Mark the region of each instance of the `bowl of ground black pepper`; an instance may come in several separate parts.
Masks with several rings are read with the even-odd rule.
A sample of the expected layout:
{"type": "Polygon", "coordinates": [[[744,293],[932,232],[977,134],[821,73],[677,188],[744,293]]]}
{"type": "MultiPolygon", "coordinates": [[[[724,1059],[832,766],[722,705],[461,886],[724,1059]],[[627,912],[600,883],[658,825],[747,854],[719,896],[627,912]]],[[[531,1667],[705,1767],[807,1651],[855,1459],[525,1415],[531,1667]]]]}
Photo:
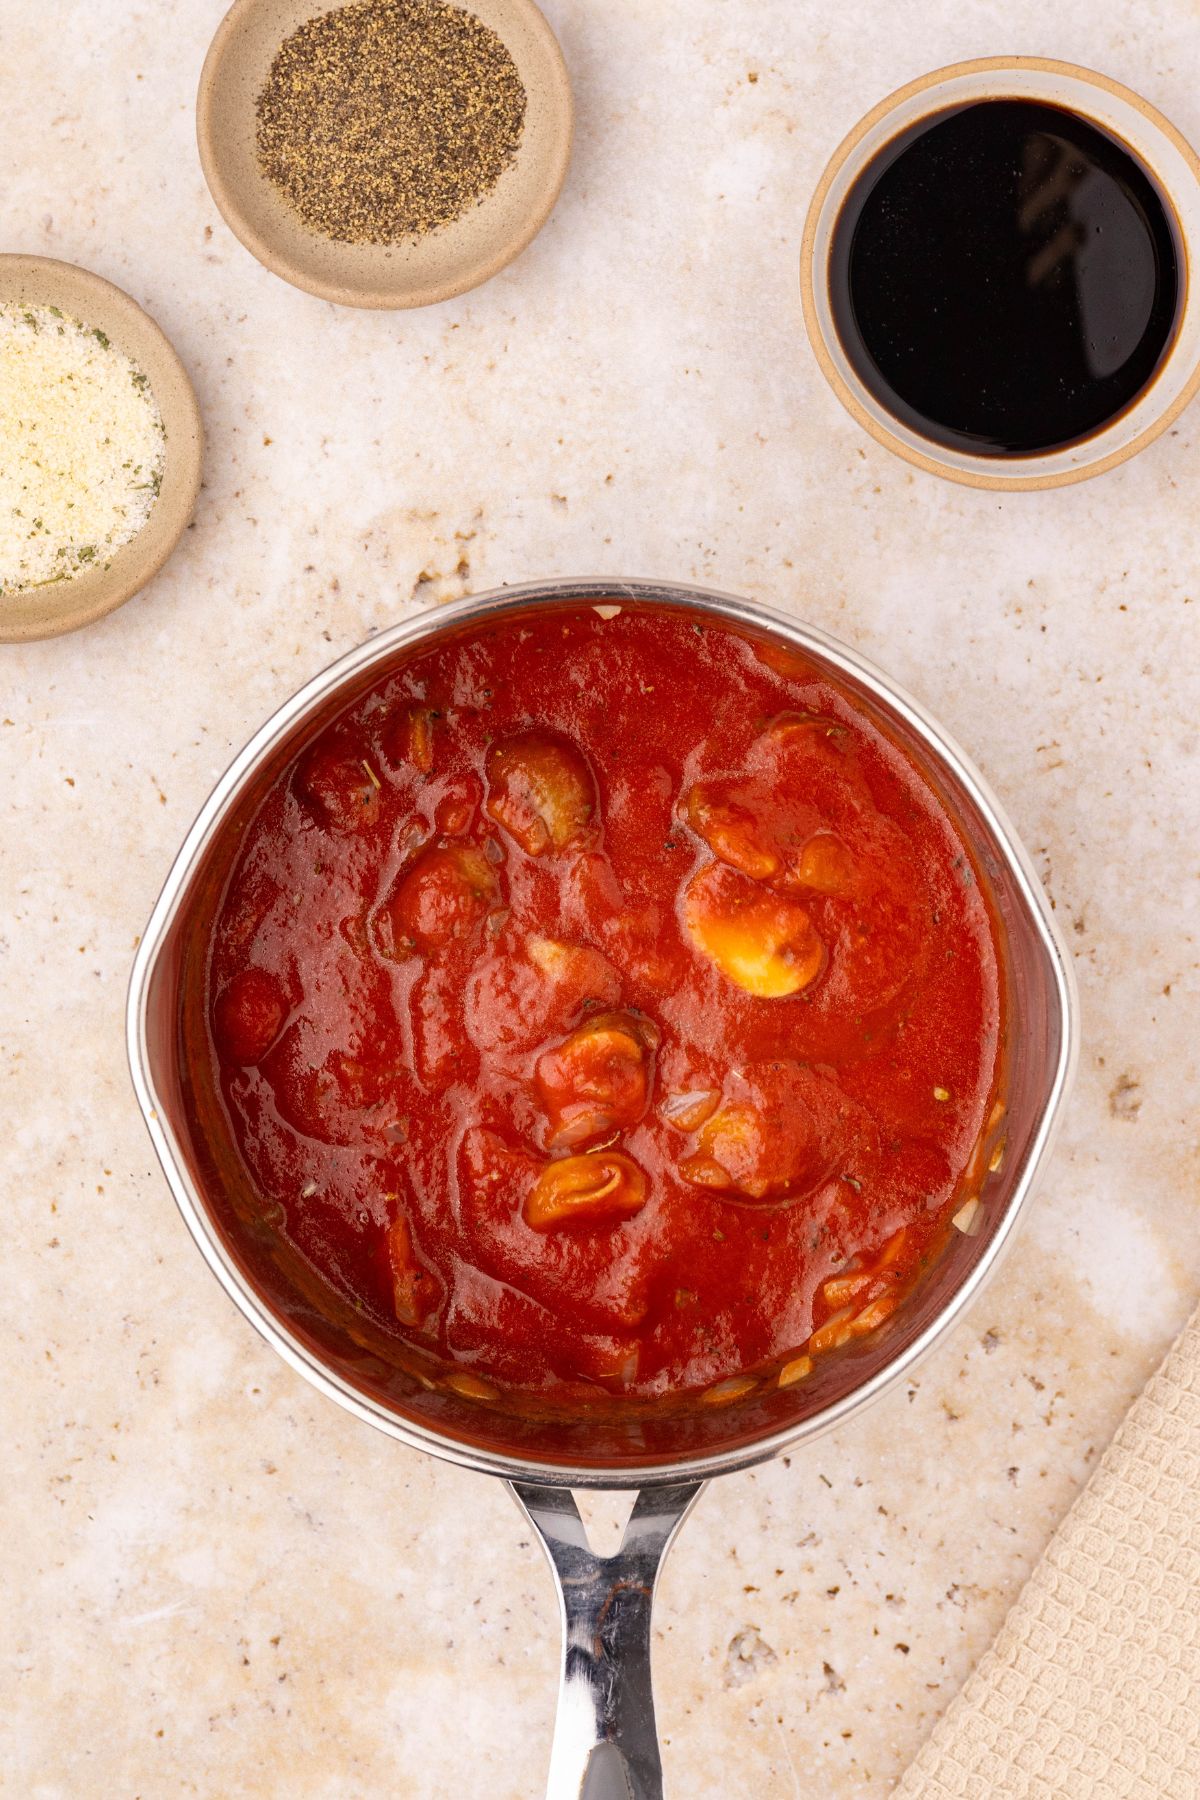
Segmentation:
{"type": "Polygon", "coordinates": [[[570,158],[574,112],[569,80],[557,39],[532,0],[363,0],[324,8],[310,0],[235,0],[212,42],[200,80],[196,131],[206,181],[229,227],[262,264],[294,285],[337,304],[389,309],[430,305],[481,284],[518,255],[544,225],[560,192],[570,158]]]}
{"type": "Polygon", "coordinates": [[[97,621],[139,592],[162,567],[191,519],[201,481],[203,437],[200,413],[188,374],[161,329],[128,294],[90,271],[51,258],[0,254],[0,644],[52,637],[97,621]]]}

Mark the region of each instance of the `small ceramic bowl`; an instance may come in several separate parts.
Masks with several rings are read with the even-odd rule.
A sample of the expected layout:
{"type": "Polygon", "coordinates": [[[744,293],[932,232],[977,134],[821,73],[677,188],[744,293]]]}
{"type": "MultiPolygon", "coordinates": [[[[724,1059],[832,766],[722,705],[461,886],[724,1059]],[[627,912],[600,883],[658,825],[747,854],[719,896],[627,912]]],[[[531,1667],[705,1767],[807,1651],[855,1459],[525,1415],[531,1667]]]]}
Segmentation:
{"type": "Polygon", "coordinates": [[[192,516],[201,481],[203,446],[201,417],[191,382],[173,347],[157,325],[128,294],[102,278],[73,264],[35,256],[0,255],[0,302],[18,302],[28,306],[57,306],[63,313],[100,330],[148,377],[166,431],[166,458],[161,488],[144,527],[102,567],[96,566],[62,582],[0,597],[0,642],[16,642],[49,637],[72,631],[103,617],[139,592],[163,566],[192,516]]]}
{"type": "Polygon", "coordinates": [[[944,67],[899,89],[868,113],[837,148],[821,179],[807,216],[801,256],[802,299],[808,335],[823,371],[842,403],[877,441],[920,468],[968,485],[1005,490],[1049,488],[1076,482],[1121,464],[1169,427],[1200,387],[1200,289],[1191,274],[1200,263],[1200,159],[1174,126],[1137,94],[1104,76],[1072,64],[1037,58],[987,58],[944,67]],[[1127,146],[1156,179],[1173,213],[1182,252],[1180,311],[1175,339],[1155,376],[1130,407],[1085,440],[1039,455],[979,456],[933,442],[890,413],[862,382],[843,348],[832,313],[828,273],[835,223],[853,184],[883,147],[926,117],[954,107],[997,98],[1029,99],[1057,105],[1089,119],[1127,146]]]}
{"type": "Polygon", "coordinates": [[[256,153],[256,103],[281,43],[307,20],[336,9],[337,0],[235,0],[213,39],[202,71],[197,104],[197,134],[202,167],[214,199],[232,231],[265,267],[297,287],[337,304],[378,309],[412,308],[441,301],[484,283],[516,257],[541,229],[557,200],[569,163],[573,133],[573,103],[569,79],[558,42],[533,0],[470,0],[469,10],[499,37],[513,58],[528,98],[524,129],[517,157],[490,194],[460,218],[418,240],[389,245],[347,244],[311,232],[263,174],[256,153]]]}

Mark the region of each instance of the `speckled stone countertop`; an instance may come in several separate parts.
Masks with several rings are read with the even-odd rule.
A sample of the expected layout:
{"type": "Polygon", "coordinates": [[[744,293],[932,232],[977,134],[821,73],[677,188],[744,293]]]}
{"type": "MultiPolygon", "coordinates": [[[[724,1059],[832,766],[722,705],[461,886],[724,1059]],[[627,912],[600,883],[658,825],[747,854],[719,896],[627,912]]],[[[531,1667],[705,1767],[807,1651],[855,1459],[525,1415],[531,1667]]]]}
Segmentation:
{"type": "Polygon", "coordinates": [[[501,1486],[402,1451],[314,1394],[261,1344],[204,1270],[153,1160],[124,1067],[122,1017],[131,953],[182,834],[230,755],[277,702],[335,655],[401,615],[466,591],[551,573],[675,576],[762,596],[849,640],[916,692],[978,758],[1036,856],[1077,959],[1086,1031],[1078,1088],[1048,1177],[1017,1251],[966,1325],[910,1385],[813,1450],[711,1487],[673,1552],[660,1593],[656,1673],[668,1779],[676,1797],[883,1796],[973,1665],[1106,1441],[1200,1291],[1196,1142],[1200,571],[1200,408],[1129,466],[1074,490],[996,498],[919,475],[864,438],[827,391],[802,334],[795,269],[804,209],[824,159],[859,114],[900,81],[954,58],[1010,50],[1073,58],[1128,81],[1200,140],[1200,14],[1184,0],[1137,8],[1090,0],[818,6],[807,0],[546,0],[576,81],[580,137],[562,203],[536,244],[485,290],[419,315],[338,312],[273,280],[231,238],[204,190],[191,134],[195,82],[222,0],[0,1],[5,248],[79,260],[127,288],[160,319],[193,374],[209,430],[207,480],[193,529],[152,589],[83,636],[0,652],[0,1013],[5,1231],[0,1791],[27,1800],[532,1796],[544,1782],[559,1649],[549,1576],[501,1486]]]}

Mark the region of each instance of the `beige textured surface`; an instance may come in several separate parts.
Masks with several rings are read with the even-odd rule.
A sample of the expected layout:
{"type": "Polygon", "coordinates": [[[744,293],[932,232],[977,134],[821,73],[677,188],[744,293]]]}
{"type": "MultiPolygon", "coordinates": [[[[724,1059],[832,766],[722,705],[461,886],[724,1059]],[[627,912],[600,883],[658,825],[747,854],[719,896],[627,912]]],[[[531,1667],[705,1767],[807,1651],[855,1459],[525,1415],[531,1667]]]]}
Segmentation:
{"type": "Polygon", "coordinates": [[[1137,86],[1200,140],[1196,6],[1088,0],[815,5],[815,0],[546,0],[574,77],[580,137],[562,200],[536,242],[489,286],[438,309],[400,316],[340,312],[274,280],[228,234],[204,189],[192,137],[194,85],[222,0],[0,1],[6,92],[0,123],[7,247],[86,261],[151,308],[194,375],[210,438],[197,520],[152,588],[84,635],[0,652],[0,1175],[4,1206],[0,1711],[0,1791],[19,1800],[530,1799],[544,1778],[557,1652],[549,1578],[499,1487],[401,1452],[311,1393],[256,1340],[206,1274],[153,1163],[124,1069],[121,1017],[132,946],[184,831],[226,760],[286,692],[375,627],[449,594],[555,572],[681,576],[768,597],[855,643],[914,689],[978,757],[1037,857],[1076,953],[1086,1029],[1080,1081],[1047,1181],[1011,1262],[956,1339],[904,1389],[807,1455],[717,1484],[701,1501],[665,1571],[655,1655],[667,1770],[675,1800],[882,1800],[976,1663],[1117,1425],[1193,1308],[1200,1281],[1197,1142],[1200,720],[1200,411],[1121,472],[1063,493],[997,499],[922,478],[864,438],[829,392],[805,344],[796,287],[806,198],[830,149],[872,98],[937,62],[1013,47],[1092,62],[1137,86]]]}
{"type": "Polygon", "coordinates": [[[1194,1800],[1200,1789],[1200,1318],[1197,1314],[1124,1423],[982,1663],[896,1791],[896,1800],[1093,1800],[1099,1795],[1130,1800],[1194,1800]]]}

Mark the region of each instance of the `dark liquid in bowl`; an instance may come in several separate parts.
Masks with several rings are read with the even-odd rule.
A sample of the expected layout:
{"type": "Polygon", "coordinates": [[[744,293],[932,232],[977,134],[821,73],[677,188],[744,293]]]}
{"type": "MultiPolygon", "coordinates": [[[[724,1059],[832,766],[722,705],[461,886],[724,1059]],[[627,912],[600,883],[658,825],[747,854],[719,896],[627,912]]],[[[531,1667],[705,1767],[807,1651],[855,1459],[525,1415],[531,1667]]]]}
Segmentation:
{"type": "Polygon", "coordinates": [[[830,301],[843,349],[863,383],[897,419],[940,445],[996,457],[1037,454],[1087,439],[1129,408],[1156,375],[1173,341],[1180,307],[1182,254],[1171,209],[1150,173],[1118,139],[1071,111],[1038,102],[1000,98],[937,113],[892,140],[859,176],[836,222],[829,265],[830,301]]]}

